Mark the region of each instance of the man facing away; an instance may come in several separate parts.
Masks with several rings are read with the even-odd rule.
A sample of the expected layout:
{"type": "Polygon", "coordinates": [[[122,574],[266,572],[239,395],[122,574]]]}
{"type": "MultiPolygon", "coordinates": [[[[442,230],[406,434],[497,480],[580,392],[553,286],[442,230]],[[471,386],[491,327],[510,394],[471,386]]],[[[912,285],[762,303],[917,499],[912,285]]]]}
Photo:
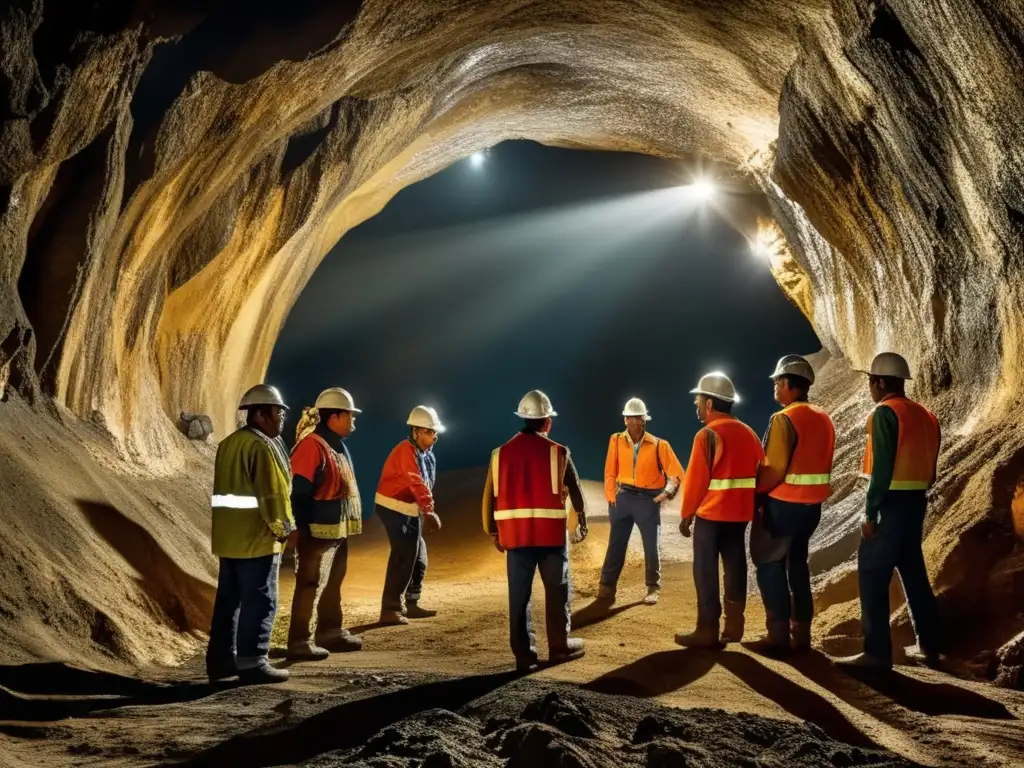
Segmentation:
{"type": "Polygon", "coordinates": [[[746,425],[731,415],[732,405],[739,400],[732,382],[724,373],[714,372],[702,377],[694,390],[697,416],[705,426],[696,434],[683,486],[681,534],[689,538],[691,522],[697,518],[693,535],[693,571],[698,603],[697,627],[692,633],[675,635],[677,644],[694,647],[716,647],[719,643],[740,642],[743,634],[747,579],[745,531],[754,514],[756,478],[764,453],[758,436],[746,425]],[[724,568],[725,626],[719,638],[719,622],[723,608],[719,592],[719,557],[724,568]]]}
{"type": "Polygon", "coordinates": [[[587,536],[586,508],[578,477],[567,448],[548,438],[555,412],[547,395],[535,389],[523,397],[515,414],[524,420],[524,427],[516,436],[492,452],[482,503],[484,531],[493,537],[496,550],[506,553],[509,591],[510,643],[519,671],[529,671],[539,665],[531,617],[531,598],[534,575],[539,568],[545,591],[545,610],[550,662],[556,663],[580,657],[584,654],[583,640],[569,637],[571,618],[571,588],[567,542],[566,495],[570,499],[580,521],[572,539],[576,544],[587,536]]]}
{"type": "Polygon", "coordinates": [[[387,566],[381,606],[380,623],[385,625],[408,624],[408,619],[430,618],[437,612],[422,608],[419,604],[428,563],[427,550],[424,534],[439,530],[442,524],[436,512],[432,491],[436,477],[436,459],[432,449],[445,429],[433,407],[417,405],[408,416],[409,436],[392,450],[383,467],[375,498],[376,511],[386,530],[391,548],[387,566]]]}
{"type": "Polygon", "coordinates": [[[829,414],[808,402],[808,394],[816,375],[806,359],[797,355],[787,355],[779,360],[772,375],[775,399],[783,409],[773,415],[764,438],[765,460],[758,473],[757,492],[762,502],[752,525],[750,548],[765,609],[767,635],[759,643],[760,649],[771,654],[783,654],[791,650],[807,650],[810,646],[813,607],[808,560],[810,539],[820,522],[822,504],[830,495],[830,477],[835,445],[835,430],[829,414]]]}
{"type": "Polygon", "coordinates": [[[268,660],[272,627],[277,609],[279,564],[283,543],[295,528],[289,501],[289,470],[287,452],[280,438],[286,406],[276,388],[260,384],[246,391],[238,407],[246,412],[246,424],[219,443],[216,457],[212,505],[212,553],[220,558],[219,577],[205,665],[210,682],[236,676],[247,683],[280,683],[289,679],[289,671],[272,667],[268,660]]]}
{"type": "Polygon", "coordinates": [[[651,417],[644,402],[638,398],[632,398],[624,405],[623,414],[626,430],[611,435],[605,465],[605,495],[607,500],[611,530],[598,593],[598,600],[615,602],[617,582],[624,566],[629,541],[634,524],[639,528],[644,550],[647,593],[644,602],[652,606],[659,601],[661,581],[660,553],[661,503],[673,497],[679,488],[684,472],[669,442],[655,437],[646,430],[651,417]]]}
{"type": "Polygon", "coordinates": [[[858,552],[858,572],[864,640],[864,653],[839,662],[847,665],[886,668],[892,667],[889,588],[894,569],[899,574],[918,644],[905,649],[908,658],[935,666],[939,660],[942,640],[936,600],[929,581],[922,550],[923,524],[927,509],[926,491],[935,483],[941,434],[938,420],[930,410],[906,397],[904,382],[911,379],[909,366],[904,358],[894,353],[881,353],[873,359],[868,379],[871,398],[877,404],[867,422],[867,443],[863,465],[863,476],[869,479],[865,515],[861,527],[862,537],[858,552]]]}
{"type": "Polygon", "coordinates": [[[344,441],[355,429],[357,409],[349,392],[341,388],[329,388],[319,395],[313,408],[306,409],[297,430],[297,440],[291,457],[292,481],[292,503],[299,530],[295,550],[295,585],[288,641],[288,658],[292,660],[320,660],[328,657],[331,651],[343,652],[358,651],[363,642],[344,629],[341,599],[342,584],[347,571],[348,537],[362,533],[361,504],[350,453],[344,441]],[[312,626],[315,617],[316,627],[315,643],[312,626]]]}

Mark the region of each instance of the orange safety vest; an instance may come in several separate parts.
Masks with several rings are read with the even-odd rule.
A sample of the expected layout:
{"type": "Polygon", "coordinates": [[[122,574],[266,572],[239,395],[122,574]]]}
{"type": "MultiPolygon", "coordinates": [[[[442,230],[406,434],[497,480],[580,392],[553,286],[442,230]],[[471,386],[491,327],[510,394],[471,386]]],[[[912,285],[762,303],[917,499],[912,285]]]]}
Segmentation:
{"type": "Polygon", "coordinates": [[[723,418],[710,423],[705,428],[713,432],[717,439],[717,448],[712,458],[711,477],[708,489],[697,510],[696,515],[709,520],[728,522],[748,522],[753,520],[757,471],[764,458],[764,451],[760,440],[750,427],[735,418],[723,418]]]}
{"type": "MultiPolygon", "coordinates": [[[[899,426],[895,460],[892,479],[888,491],[926,490],[932,486],[935,479],[940,437],[939,421],[926,407],[904,397],[892,397],[884,400],[875,407],[888,407],[896,414],[899,426]]],[[[870,478],[873,469],[872,433],[874,410],[867,421],[867,442],[863,465],[863,477],[870,478]]]]}
{"type": "Polygon", "coordinates": [[[494,518],[497,527],[499,544],[505,549],[528,547],[565,547],[567,536],[567,518],[564,481],[568,452],[565,447],[537,433],[523,432],[492,452],[491,471],[495,499],[494,518]]]}
{"type": "Polygon", "coordinates": [[[805,402],[798,402],[787,406],[778,415],[785,416],[789,420],[795,434],[795,443],[784,481],[769,493],[770,497],[781,501],[804,504],[820,504],[830,496],[830,476],[835,446],[835,429],[830,417],[823,409],[805,402]]]}

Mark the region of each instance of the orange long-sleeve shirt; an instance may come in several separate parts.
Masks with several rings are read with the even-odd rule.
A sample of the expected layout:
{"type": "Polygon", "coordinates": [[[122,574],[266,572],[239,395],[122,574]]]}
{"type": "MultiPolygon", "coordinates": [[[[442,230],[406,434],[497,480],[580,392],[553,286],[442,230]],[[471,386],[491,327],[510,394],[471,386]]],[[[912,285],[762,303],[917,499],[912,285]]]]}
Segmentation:
{"type": "Polygon", "coordinates": [[[615,502],[619,486],[626,485],[649,490],[664,490],[669,499],[673,497],[681,484],[684,473],[683,467],[668,441],[645,432],[640,441],[638,449],[626,430],[612,435],[609,442],[605,468],[605,489],[606,499],[610,504],[615,502]]]}

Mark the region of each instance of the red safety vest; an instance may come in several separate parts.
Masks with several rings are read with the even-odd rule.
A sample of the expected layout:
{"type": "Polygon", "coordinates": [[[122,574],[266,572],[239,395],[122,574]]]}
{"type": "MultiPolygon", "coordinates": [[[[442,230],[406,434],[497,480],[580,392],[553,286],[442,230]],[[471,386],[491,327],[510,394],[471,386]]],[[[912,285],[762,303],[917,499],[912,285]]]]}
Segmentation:
{"type": "MultiPolygon", "coordinates": [[[[903,397],[890,397],[878,404],[875,409],[883,407],[890,408],[897,416],[899,427],[893,475],[889,490],[897,491],[912,490],[926,490],[932,486],[935,479],[940,437],[940,427],[937,419],[925,406],[903,397]]],[[[873,460],[872,443],[873,411],[867,422],[867,443],[863,463],[863,477],[871,477],[873,460]]]]}
{"type": "Polygon", "coordinates": [[[748,522],[753,520],[757,471],[764,458],[764,451],[760,440],[750,427],[735,418],[722,418],[714,421],[706,426],[717,438],[716,456],[712,458],[711,477],[708,489],[697,510],[696,514],[706,519],[727,522],[748,522]]]}
{"type": "Polygon", "coordinates": [[[795,434],[795,444],[784,481],[770,492],[769,496],[781,501],[804,504],[820,504],[830,496],[830,477],[835,445],[835,428],[829,416],[823,409],[808,403],[800,402],[789,405],[778,414],[789,419],[795,434]]]}
{"type": "Polygon", "coordinates": [[[494,517],[498,532],[498,543],[505,549],[528,547],[560,547],[566,544],[567,514],[565,506],[564,478],[568,453],[565,447],[537,433],[522,432],[492,453],[491,470],[495,500],[494,517]]]}

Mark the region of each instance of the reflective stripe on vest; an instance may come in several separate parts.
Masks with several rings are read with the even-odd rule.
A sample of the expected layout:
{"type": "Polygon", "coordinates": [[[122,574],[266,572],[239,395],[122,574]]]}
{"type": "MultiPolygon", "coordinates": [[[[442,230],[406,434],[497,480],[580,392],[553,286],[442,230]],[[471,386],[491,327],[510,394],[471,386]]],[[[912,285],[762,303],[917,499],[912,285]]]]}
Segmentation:
{"type": "Polygon", "coordinates": [[[711,479],[709,483],[708,490],[712,491],[723,490],[746,489],[752,489],[756,487],[756,478],[731,478],[727,479],[711,479]]]}
{"type": "Polygon", "coordinates": [[[211,496],[211,504],[213,507],[229,509],[258,509],[259,505],[257,497],[253,496],[245,496],[229,494],[216,495],[211,496]]]}
{"type": "Polygon", "coordinates": [[[417,517],[420,513],[420,508],[416,503],[403,501],[389,497],[378,492],[375,496],[375,503],[380,506],[395,512],[412,517],[417,517]]]}
{"type": "Polygon", "coordinates": [[[785,477],[785,483],[793,485],[804,486],[808,486],[825,485],[830,483],[830,474],[827,473],[823,474],[787,474],[785,477]]]}
{"type": "Polygon", "coordinates": [[[540,509],[517,509],[511,510],[495,511],[494,515],[495,521],[508,520],[531,519],[551,519],[562,520],[567,519],[567,512],[564,510],[540,509]]]}
{"type": "Polygon", "coordinates": [[[334,540],[332,539],[339,539],[346,535],[348,527],[348,521],[343,521],[336,524],[322,524],[312,523],[309,525],[310,533],[313,538],[334,540]]]}

